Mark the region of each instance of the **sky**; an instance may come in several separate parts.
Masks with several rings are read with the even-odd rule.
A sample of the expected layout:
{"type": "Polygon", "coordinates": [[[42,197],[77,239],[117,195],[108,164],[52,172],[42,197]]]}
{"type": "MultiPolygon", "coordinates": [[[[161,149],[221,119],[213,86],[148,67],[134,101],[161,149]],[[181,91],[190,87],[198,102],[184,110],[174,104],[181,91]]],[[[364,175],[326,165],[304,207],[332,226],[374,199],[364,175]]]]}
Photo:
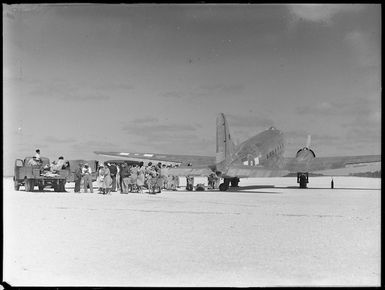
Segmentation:
{"type": "Polygon", "coordinates": [[[41,155],[53,160],[63,155],[66,159],[105,160],[92,152],[100,151],[143,152],[208,155],[215,156],[215,125],[217,113],[223,112],[227,116],[233,138],[239,143],[271,126],[284,131],[287,141],[285,156],[290,157],[306,144],[307,134],[313,135],[311,147],[318,156],[331,156],[380,154],[381,136],[381,6],[377,4],[232,4],[181,4],[28,4],[3,5],[3,173],[12,175],[15,159],[34,155],[36,147],[41,149],[41,155]]]}

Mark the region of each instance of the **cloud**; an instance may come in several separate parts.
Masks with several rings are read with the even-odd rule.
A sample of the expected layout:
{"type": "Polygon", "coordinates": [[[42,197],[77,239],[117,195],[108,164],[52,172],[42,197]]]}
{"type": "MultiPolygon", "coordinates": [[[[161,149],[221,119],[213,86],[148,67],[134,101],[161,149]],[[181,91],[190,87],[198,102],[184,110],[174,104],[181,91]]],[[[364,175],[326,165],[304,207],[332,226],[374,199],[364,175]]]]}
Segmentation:
{"type": "Polygon", "coordinates": [[[209,94],[219,94],[232,95],[236,95],[242,93],[245,87],[241,84],[206,84],[199,87],[203,90],[203,91],[209,94]]]}
{"type": "Polygon", "coordinates": [[[54,80],[50,82],[39,82],[34,88],[29,90],[29,94],[37,98],[43,98],[66,102],[69,101],[103,101],[108,100],[112,97],[98,91],[94,92],[90,92],[86,84],[76,84],[76,86],[66,81],[60,80],[54,80]]]}
{"type": "Polygon", "coordinates": [[[145,117],[141,118],[137,118],[133,120],[132,119],[132,123],[141,124],[151,123],[155,123],[159,122],[159,119],[158,118],[150,117],[145,117]]]}
{"type": "Polygon", "coordinates": [[[47,142],[52,143],[71,143],[77,141],[73,138],[58,138],[54,136],[48,136],[43,139],[47,142]]]}
{"type": "Polygon", "coordinates": [[[380,37],[376,39],[369,37],[372,36],[361,31],[356,30],[350,32],[346,34],[345,39],[350,49],[351,53],[353,57],[361,67],[379,67],[381,62],[380,45],[380,37]]]}
{"type": "Polygon", "coordinates": [[[182,93],[177,91],[168,91],[170,92],[165,92],[161,94],[162,97],[167,98],[179,99],[183,97],[182,93]]]}
{"type": "Polygon", "coordinates": [[[258,128],[262,127],[266,128],[274,125],[274,121],[271,119],[260,116],[253,116],[239,115],[227,114],[228,122],[230,127],[241,127],[249,129],[250,128],[258,128]]]}
{"type": "Polygon", "coordinates": [[[109,96],[97,94],[89,94],[85,96],[76,96],[66,97],[63,99],[68,100],[70,100],[68,99],[75,101],[100,101],[109,100],[110,98],[109,96]]]}
{"type": "Polygon", "coordinates": [[[165,98],[170,98],[179,99],[183,98],[190,99],[206,99],[213,96],[227,97],[231,97],[238,96],[243,93],[244,89],[244,85],[239,83],[227,84],[216,84],[208,83],[210,84],[205,84],[195,88],[189,92],[183,91],[170,91],[162,93],[161,96],[165,98]]]}
{"type": "Polygon", "coordinates": [[[95,88],[98,90],[102,90],[107,91],[109,92],[118,90],[119,91],[124,91],[133,90],[135,87],[132,85],[127,83],[119,82],[115,82],[111,83],[106,83],[95,86],[95,88]]]}
{"type": "Polygon", "coordinates": [[[298,106],[296,109],[296,113],[301,115],[324,116],[370,116],[374,120],[378,120],[379,104],[379,100],[375,102],[375,99],[367,98],[356,98],[349,101],[324,101],[313,104],[314,105],[298,106]]]}
{"type": "Polygon", "coordinates": [[[143,118],[138,118],[133,120],[127,124],[123,124],[121,129],[125,134],[129,134],[131,136],[136,136],[133,138],[147,141],[153,143],[154,139],[158,144],[163,142],[168,143],[175,141],[179,142],[189,140],[196,138],[195,132],[198,131],[196,127],[192,125],[180,124],[159,124],[159,119],[151,117],[147,117],[143,118]]]}
{"type": "Polygon", "coordinates": [[[362,5],[352,4],[289,4],[288,7],[290,13],[294,18],[294,20],[303,20],[311,22],[315,22],[328,24],[332,24],[332,18],[336,15],[340,13],[352,12],[356,12],[362,9],[362,5]]]}
{"type": "Polygon", "coordinates": [[[123,126],[122,130],[127,133],[142,136],[158,136],[162,138],[164,137],[168,137],[172,136],[172,138],[178,138],[176,133],[195,132],[196,128],[192,125],[176,124],[170,125],[172,124],[156,124],[152,122],[141,122],[137,120],[123,126]]]}

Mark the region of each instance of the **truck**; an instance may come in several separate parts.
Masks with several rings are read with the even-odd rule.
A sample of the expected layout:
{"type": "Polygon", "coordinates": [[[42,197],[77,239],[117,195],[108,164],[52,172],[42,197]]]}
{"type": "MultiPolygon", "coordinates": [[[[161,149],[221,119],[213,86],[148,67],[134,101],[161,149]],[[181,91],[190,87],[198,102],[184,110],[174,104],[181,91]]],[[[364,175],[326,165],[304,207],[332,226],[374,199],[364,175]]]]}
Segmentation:
{"type": "Polygon", "coordinates": [[[53,172],[46,169],[50,166],[50,162],[49,158],[44,157],[40,157],[41,163],[38,165],[29,165],[30,160],[34,157],[27,157],[23,159],[15,159],[14,174],[14,178],[13,176],[15,190],[19,191],[20,186],[24,186],[26,191],[30,192],[34,190],[35,186],[38,186],[39,191],[43,191],[45,187],[49,187],[53,188],[55,192],[65,192],[65,185],[67,177],[70,175],[70,170],[67,168],[53,172]]]}

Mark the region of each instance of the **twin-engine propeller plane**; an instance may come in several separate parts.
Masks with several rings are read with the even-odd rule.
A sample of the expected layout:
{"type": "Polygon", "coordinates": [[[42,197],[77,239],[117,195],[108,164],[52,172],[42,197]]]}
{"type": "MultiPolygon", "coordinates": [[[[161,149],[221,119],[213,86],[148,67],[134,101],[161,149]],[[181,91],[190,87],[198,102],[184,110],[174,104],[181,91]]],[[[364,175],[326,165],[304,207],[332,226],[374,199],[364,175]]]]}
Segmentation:
{"type": "Polygon", "coordinates": [[[381,155],[350,156],[334,157],[317,157],[312,149],[310,149],[310,135],[306,146],[298,150],[295,157],[288,158],[283,157],[285,146],[284,134],[273,126],[236,146],[234,144],[231,138],[227,121],[224,114],[220,113],[217,117],[216,124],[216,157],[205,156],[144,153],[104,152],[97,151],[95,153],[99,155],[118,157],[125,160],[136,161],[160,162],[169,164],[180,165],[177,167],[168,169],[170,174],[180,176],[208,176],[213,173],[224,180],[219,187],[220,191],[225,191],[231,186],[238,186],[239,178],[256,177],[277,177],[284,176],[290,173],[297,173],[298,178],[305,175],[307,179],[309,171],[313,173],[323,170],[343,168],[348,165],[381,161],[381,155]]]}

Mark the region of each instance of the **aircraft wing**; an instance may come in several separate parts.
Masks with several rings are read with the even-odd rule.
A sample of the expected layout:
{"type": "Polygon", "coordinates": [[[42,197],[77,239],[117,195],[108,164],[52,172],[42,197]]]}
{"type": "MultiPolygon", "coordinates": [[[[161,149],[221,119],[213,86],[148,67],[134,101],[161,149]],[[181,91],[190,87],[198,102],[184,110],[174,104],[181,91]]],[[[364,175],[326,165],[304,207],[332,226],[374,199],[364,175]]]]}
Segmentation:
{"type": "Polygon", "coordinates": [[[170,175],[181,176],[202,176],[206,177],[210,175],[210,174],[214,172],[214,170],[206,166],[197,167],[187,166],[185,167],[170,168],[169,167],[168,172],[170,175]]]}
{"type": "Polygon", "coordinates": [[[274,168],[268,168],[261,166],[257,166],[253,167],[245,165],[231,165],[228,170],[226,174],[227,176],[232,177],[237,177],[241,178],[250,177],[279,177],[284,176],[291,172],[287,171],[289,170],[274,168]]]}
{"type": "Polygon", "coordinates": [[[325,170],[335,169],[346,168],[350,165],[359,164],[371,163],[376,162],[381,162],[381,155],[365,155],[363,156],[347,156],[325,157],[317,157],[313,159],[306,163],[298,162],[296,158],[285,158],[285,160],[283,168],[288,170],[291,172],[315,172],[325,170]]]}
{"type": "Polygon", "coordinates": [[[193,166],[204,166],[208,169],[208,166],[213,166],[215,163],[215,157],[208,156],[186,155],[167,154],[147,153],[142,153],[120,152],[107,152],[95,151],[94,153],[101,156],[113,157],[125,160],[134,161],[140,161],[156,163],[160,162],[169,164],[185,166],[189,164],[193,166]]]}

